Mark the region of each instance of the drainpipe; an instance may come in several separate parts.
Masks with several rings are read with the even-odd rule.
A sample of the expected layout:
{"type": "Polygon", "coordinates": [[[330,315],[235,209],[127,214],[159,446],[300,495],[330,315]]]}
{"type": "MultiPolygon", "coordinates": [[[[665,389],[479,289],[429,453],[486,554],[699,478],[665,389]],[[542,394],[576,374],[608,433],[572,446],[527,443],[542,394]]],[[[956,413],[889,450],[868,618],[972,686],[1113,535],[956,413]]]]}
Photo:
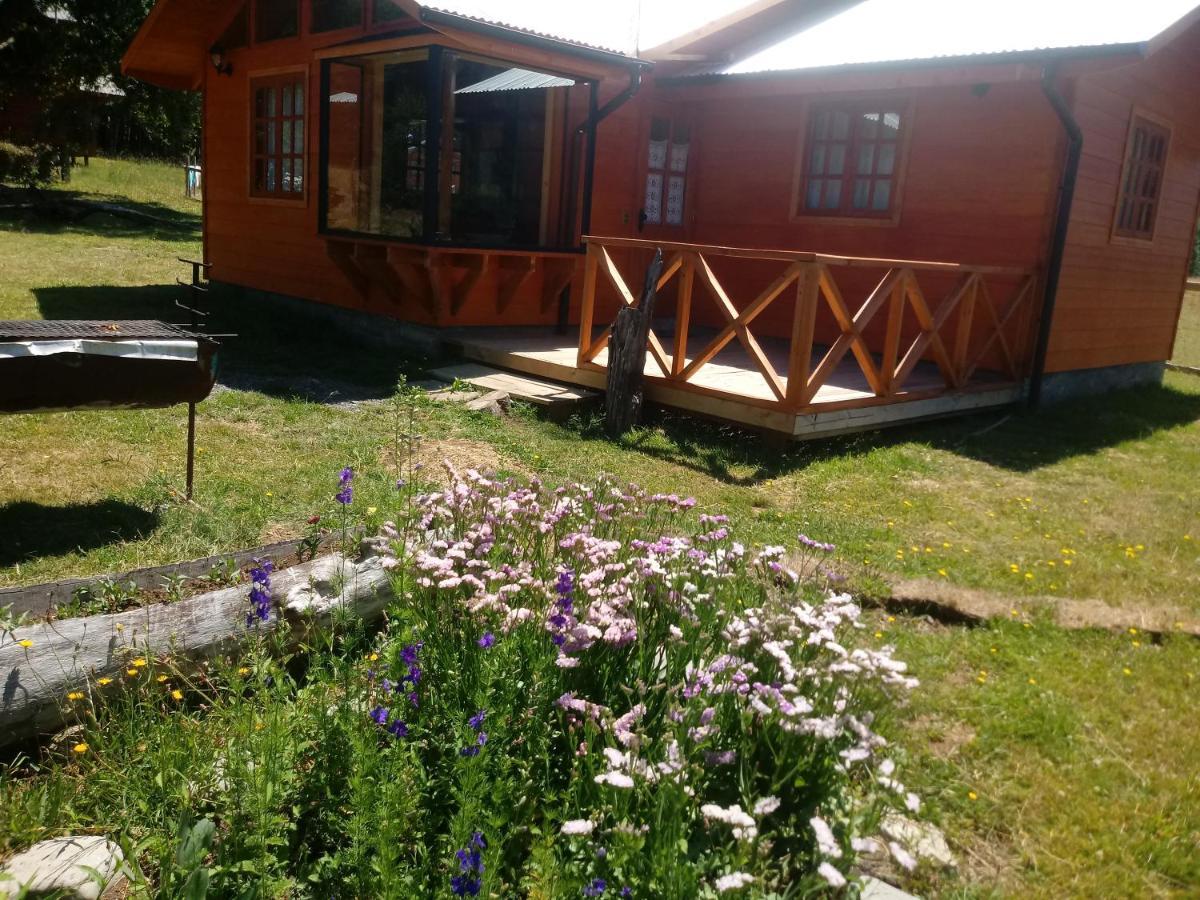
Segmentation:
{"type": "Polygon", "coordinates": [[[642,83],[642,67],[638,66],[630,70],[630,82],[626,89],[607,102],[603,107],[597,108],[598,96],[598,82],[592,82],[589,103],[589,117],[578,129],[578,133],[588,135],[585,164],[582,213],[581,218],[581,235],[587,234],[590,229],[590,222],[596,151],[596,136],[598,124],[623,105],[637,93],[642,83]]]}
{"type": "Polygon", "coordinates": [[[1041,83],[1042,91],[1057,115],[1068,138],[1067,153],[1059,188],[1059,196],[1053,233],[1050,241],[1046,275],[1044,302],[1037,337],[1026,403],[1028,409],[1037,409],[1040,403],[1045,372],[1045,365],[1070,218],[1072,204],[1082,152],[1083,134],[1068,105],[1055,84],[1057,65],[1052,63],[1044,68],[1041,83]]]}

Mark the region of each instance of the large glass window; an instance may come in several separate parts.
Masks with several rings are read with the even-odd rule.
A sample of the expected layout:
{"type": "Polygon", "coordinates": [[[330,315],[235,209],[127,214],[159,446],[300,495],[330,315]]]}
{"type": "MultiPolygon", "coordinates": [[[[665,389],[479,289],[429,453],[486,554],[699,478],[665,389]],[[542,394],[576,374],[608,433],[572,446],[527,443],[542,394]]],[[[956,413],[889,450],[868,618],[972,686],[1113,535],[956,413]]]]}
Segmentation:
{"type": "Polygon", "coordinates": [[[343,58],[326,63],[329,88],[325,97],[327,130],[325,228],[409,239],[439,240],[471,244],[532,246],[542,244],[550,233],[549,175],[564,168],[550,151],[563,149],[548,126],[552,107],[549,91],[567,89],[575,83],[572,79],[450,53],[435,48],[343,58]]]}
{"type": "Polygon", "coordinates": [[[255,13],[254,38],[256,42],[263,42],[297,35],[299,30],[299,0],[258,0],[254,3],[255,13]]]}
{"type": "Polygon", "coordinates": [[[363,18],[363,0],[312,0],[310,32],[317,33],[361,25],[363,18]]]}
{"type": "Polygon", "coordinates": [[[328,137],[326,226],[333,229],[356,231],[411,239],[423,237],[423,222],[425,186],[428,54],[423,50],[341,59],[330,64],[327,109],[328,137]]]}

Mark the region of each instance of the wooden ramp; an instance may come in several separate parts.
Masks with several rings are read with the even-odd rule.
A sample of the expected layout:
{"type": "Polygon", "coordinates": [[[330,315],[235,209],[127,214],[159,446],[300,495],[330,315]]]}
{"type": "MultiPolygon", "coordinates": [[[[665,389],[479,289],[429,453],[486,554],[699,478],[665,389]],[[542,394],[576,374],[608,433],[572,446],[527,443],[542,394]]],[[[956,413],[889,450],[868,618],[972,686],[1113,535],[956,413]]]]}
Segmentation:
{"type": "Polygon", "coordinates": [[[596,391],[574,385],[557,383],[527,375],[514,373],[475,363],[462,363],[433,370],[429,373],[438,379],[451,383],[457,381],[466,382],[489,391],[503,391],[514,399],[541,406],[557,406],[578,404],[599,397],[596,391]]]}

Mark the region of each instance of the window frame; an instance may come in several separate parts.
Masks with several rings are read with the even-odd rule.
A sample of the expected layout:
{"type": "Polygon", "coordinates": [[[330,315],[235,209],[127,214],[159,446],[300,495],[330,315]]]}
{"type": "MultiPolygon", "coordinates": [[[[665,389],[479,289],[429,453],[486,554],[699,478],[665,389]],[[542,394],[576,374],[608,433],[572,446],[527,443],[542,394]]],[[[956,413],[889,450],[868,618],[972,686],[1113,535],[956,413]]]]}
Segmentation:
{"type": "MultiPolygon", "coordinates": [[[[788,221],[799,224],[819,224],[849,226],[895,227],[900,224],[911,139],[914,128],[916,104],[910,95],[890,95],[874,92],[849,94],[835,98],[806,99],[800,110],[800,124],[788,221]],[[808,210],[804,206],[809,154],[814,115],[820,111],[840,109],[850,111],[852,116],[871,110],[881,110],[888,106],[901,114],[900,135],[895,143],[897,156],[893,168],[889,208],[885,211],[856,211],[851,208],[808,210]]],[[[843,188],[846,199],[852,196],[852,171],[855,129],[847,145],[846,167],[843,188]]]]}
{"type": "MultiPolygon", "coordinates": [[[[303,207],[307,207],[311,192],[310,187],[312,178],[310,144],[313,129],[311,112],[312,92],[308,66],[291,66],[247,72],[247,129],[245,145],[247,152],[246,177],[246,195],[250,203],[303,207]],[[298,152],[294,151],[288,156],[302,160],[304,171],[301,191],[285,193],[281,191],[269,192],[257,190],[255,186],[255,169],[258,156],[255,151],[255,141],[257,120],[256,109],[256,89],[271,83],[280,86],[300,82],[304,86],[303,145],[298,152]]],[[[282,160],[282,151],[275,157],[282,160]]]]}
{"type": "Polygon", "coordinates": [[[1140,107],[1134,106],[1131,110],[1116,190],[1110,234],[1110,243],[1123,244],[1143,247],[1154,243],[1157,233],[1157,224],[1161,213],[1165,186],[1169,170],[1174,128],[1171,122],[1140,107]],[[1120,228],[1122,202],[1125,198],[1125,185],[1131,162],[1139,120],[1162,133],[1165,138],[1164,155],[1160,170],[1156,194],[1154,198],[1154,210],[1149,232],[1136,232],[1120,228]]]}

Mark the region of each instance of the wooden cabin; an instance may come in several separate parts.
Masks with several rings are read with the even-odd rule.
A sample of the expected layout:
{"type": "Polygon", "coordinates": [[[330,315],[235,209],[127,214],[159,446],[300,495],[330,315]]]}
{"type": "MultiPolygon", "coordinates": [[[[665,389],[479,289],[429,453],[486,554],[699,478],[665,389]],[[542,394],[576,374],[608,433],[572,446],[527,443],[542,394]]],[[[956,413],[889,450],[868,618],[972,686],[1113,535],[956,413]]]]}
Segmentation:
{"type": "Polygon", "coordinates": [[[650,400],[802,438],[1029,400],[1056,399],[1159,379],[1172,345],[1200,205],[1200,10],[1193,0],[1146,0],[1142,4],[944,0],[621,0],[589,5],[535,0],[437,0],[158,0],[124,57],[123,71],[154,84],[203,92],[204,250],[213,279],[318,304],[453,344],[470,358],[567,382],[602,386],[609,326],[622,304],[635,304],[650,256],[660,247],[667,258],[645,361],[650,400]]]}

